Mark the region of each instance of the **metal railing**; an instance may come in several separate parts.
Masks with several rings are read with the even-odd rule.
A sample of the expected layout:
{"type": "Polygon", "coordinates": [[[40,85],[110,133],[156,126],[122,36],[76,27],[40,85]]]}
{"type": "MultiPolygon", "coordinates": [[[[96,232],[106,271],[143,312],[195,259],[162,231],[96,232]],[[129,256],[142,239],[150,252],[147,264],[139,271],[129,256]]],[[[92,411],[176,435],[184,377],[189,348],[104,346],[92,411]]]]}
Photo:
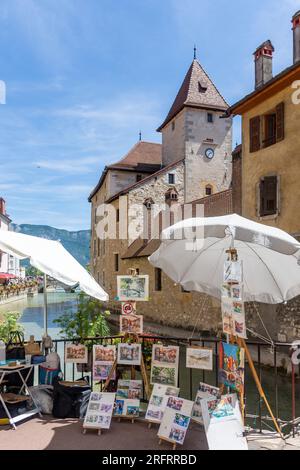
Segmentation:
{"type": "MultiPolygon", "coordinates": [[[[296,399],[298,385],[295,366],[291,367],[291,374],[287,374],[287,369],[291,364],[289,354],[292,343],[275,343],[271,346],[267,343],[255,341],[247,341],[258,375],[274,414],[284,434],[295,435],[300,424],[300,418],[296,417],[300,415],[300,400],[298,405],[296,399]]],[[[179,360],[178,386],[180,387],[180,396],[194,401],[200,381],[215,386],[219,386],[219,344],[223,342],[221,338],[210,338],[206,337],[190,338],[171,337],[144,334],[139,336],[144,354],[149,357],[153,343],[173,344],[179,346],[180,355],[179,360]],[[212,348],[214,357],[214,366],[213,371],[209,371],[186,368],[186,347],[191,345],[212,348]]],[[[271,419],[268,415],[246,362],[245,369],[245,414],[247,419],[246,424],[260,432],[264,430],[274,430],[271,419]]],[[[67,343],[87,343],[91,349],[93,344],[111,344],[122,341],[123,336],[109,336],[107,337],[61,339],[53,340],[55,351],[60,355],[62,369],[65,380],[74,380],[88,376],[92,387],[93,386],[92,373],[84,370],[78,371],[75,364],[66,364],[65,359],[65,347],[67,343]]]]}

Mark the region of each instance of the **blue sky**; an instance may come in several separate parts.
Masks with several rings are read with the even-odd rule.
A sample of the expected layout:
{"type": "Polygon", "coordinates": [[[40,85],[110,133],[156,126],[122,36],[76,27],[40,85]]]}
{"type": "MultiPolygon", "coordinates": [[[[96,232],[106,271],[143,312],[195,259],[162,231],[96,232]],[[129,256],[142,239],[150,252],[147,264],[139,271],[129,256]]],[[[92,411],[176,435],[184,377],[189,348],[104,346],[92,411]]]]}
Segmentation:
{"type": "MultiPolygon", "coordinates": [[[[192,60],[194,42],[197,46],[199,60],[227,100],[231,104],[253,89],[254,73],[252,53],[261,42],[270,38],[275,45],[274,72],[277,73],[292,63],[292,47],[291,16],[300,6],[300,0],[229,0],[77,0],[0,0],[0,79],[5,81],[7,89],[6,104],[0,106],[0,195],[7,199],[8,212],[16,223],[46,224],[72,230],[90,228],[90,209],[87,198],[105,165],[121,158],[137,140],[140,128],[144,140],[160,142],[160,135],[154,131],[164,118],[192,60]]],[[[234,141],[240,141],[239,122],[236,120],[234,141]]]]}

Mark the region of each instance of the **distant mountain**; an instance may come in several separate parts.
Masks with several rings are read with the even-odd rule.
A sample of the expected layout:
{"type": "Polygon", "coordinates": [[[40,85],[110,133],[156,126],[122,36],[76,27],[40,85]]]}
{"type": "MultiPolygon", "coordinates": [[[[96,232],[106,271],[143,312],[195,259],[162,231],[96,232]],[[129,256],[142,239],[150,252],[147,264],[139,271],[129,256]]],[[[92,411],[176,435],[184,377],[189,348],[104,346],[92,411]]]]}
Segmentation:
{"type": "Polygon", "coordinates": [[[61,229],[57,229],[50,226],[41,225],[21,224],[22,225],[11,224],[13,231],[29,235],[41,237],[46,239],[60,241],[65,248],[72,254],[77,261],[85,267],[89,263],[90,257],[90,244],[91,234],[90,230],[72,231],[61,229]]]}

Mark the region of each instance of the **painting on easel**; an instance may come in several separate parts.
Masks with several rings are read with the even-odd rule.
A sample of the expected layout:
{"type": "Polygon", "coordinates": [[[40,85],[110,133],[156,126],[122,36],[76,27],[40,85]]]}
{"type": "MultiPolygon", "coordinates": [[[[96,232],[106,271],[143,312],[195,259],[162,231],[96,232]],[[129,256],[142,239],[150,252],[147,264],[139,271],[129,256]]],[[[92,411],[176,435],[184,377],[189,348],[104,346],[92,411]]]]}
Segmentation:
{"type": "Polygon", "coordinates": [[[244,349],[236,345],[224,343],[220,343],[219,350],[219,382],[224,385],[228,387],[233,391],[235,391],[239,393],[243,393],[244,387],[244,374],[245,370],[244,357],[244,349]]]}

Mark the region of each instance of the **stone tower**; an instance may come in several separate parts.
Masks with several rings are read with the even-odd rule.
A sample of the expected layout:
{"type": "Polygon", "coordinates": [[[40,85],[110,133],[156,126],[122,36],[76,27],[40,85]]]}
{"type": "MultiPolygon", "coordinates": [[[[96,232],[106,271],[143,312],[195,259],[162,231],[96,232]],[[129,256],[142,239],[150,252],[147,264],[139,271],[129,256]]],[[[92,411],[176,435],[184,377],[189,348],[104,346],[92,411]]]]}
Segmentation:
{"type": "Polygon", "coordinates": [[[300,61],[300,10],[293,16],[292,20],[293,26],[293,54],[294,64],[295,64],[300,61]]]}
{"type": "Polygon", "coordinates": [[[183,159],[185,163],[185,203],[189,202],[229,188],[231,183],[232,123],[232,119],[223,117],[228,105],[198,61],[194,59],[186,75],[172,106],[163,124],[158,128],[158,132],[162,132],[162,162],[164,166],[183,159]]]}

